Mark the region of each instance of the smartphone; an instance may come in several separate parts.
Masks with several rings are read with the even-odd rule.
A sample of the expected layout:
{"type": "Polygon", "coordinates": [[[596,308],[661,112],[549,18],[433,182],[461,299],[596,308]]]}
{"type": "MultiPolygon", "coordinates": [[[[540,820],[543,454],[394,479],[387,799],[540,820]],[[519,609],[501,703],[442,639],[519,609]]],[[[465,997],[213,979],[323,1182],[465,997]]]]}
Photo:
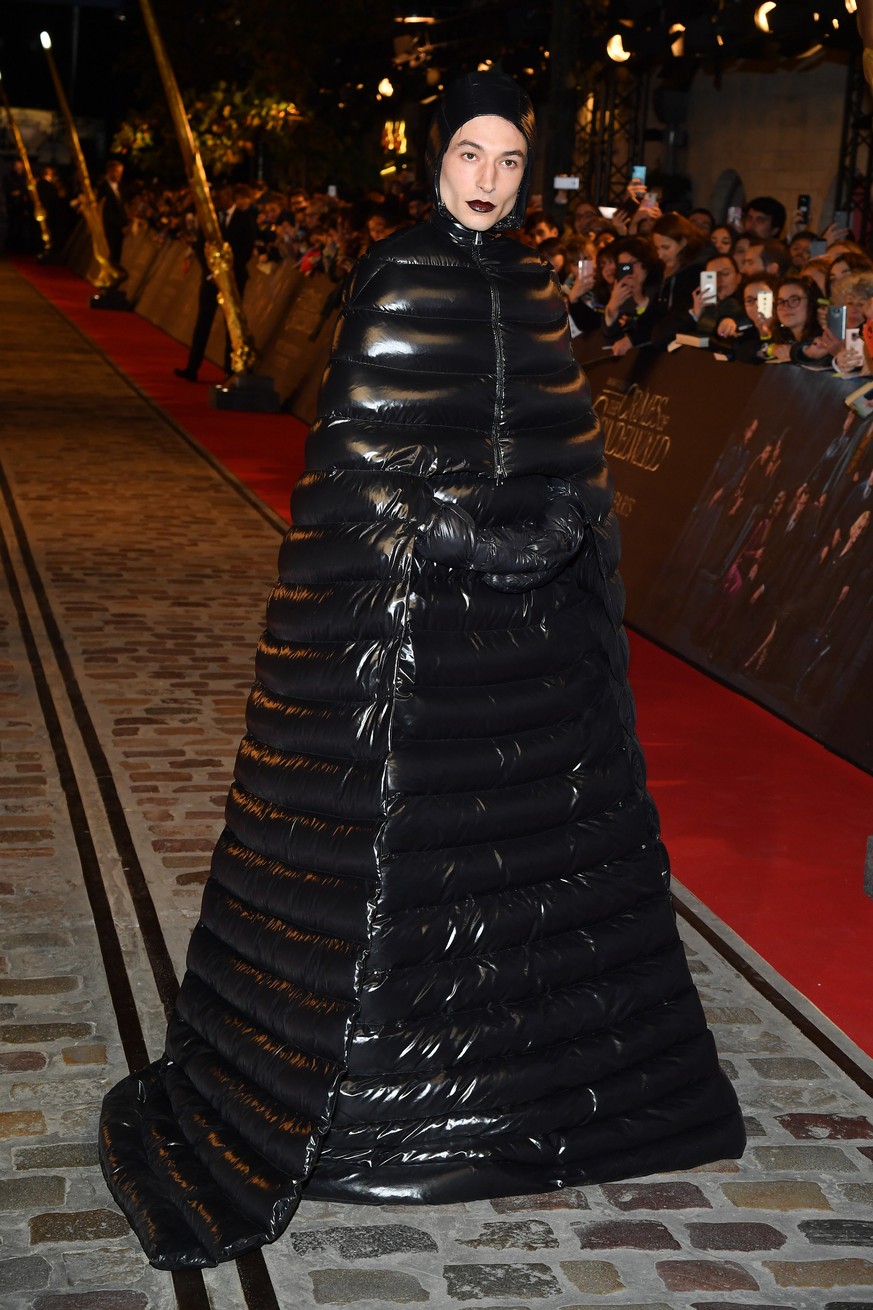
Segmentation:
{"type": "Polygon", "coordinates": [[[618,262],[616,270],[616,280],[620,280],[626,276],[630,276],[633,272],[633,263],[622,260],[623,261],[618,262]]]}
{"type": "Polygon", "coordinates": [[[709,270],[702,270],[700,273],[700,279],[699,283],[704,305],[711,305],[716,303],[717,299],[717,275],[715,271],[709,270]]]}
{"type": "Polygon", "coordinates": [[[742,214],[742,209],[738,206],[731,206],[727,212],[727,224],[733,228],[739,230],[741,226],[742,214]]]}
{"type": "Polygon", "coordinates": [[[658,207],[660,200],[660,193],[656,191],[647,191],[641,203],[641,207],[650,208],[658,207]]]}
{"type": "Polygon", "coordinates": [[[594,271],[594,261],[590,259],[582,259],[577,262],[578,274],[580,277],[592,275],[594,271]]]}
{"type": "Polygon", "coordinates": [[[797,210],[800,216],[804,228],[808,226],[810,222],[811,206],[811,195],[804,193],[800,193],[797,198],[797,210]]]}
{"type": "Polygon", "coordinates": [[[553,186],[555,190],[579,190],[580,186],[580,179],[578,176],[558,175],[553,178],[553,186]]]}
{"type": "Polygon", "coordinates": [[[851,356],[857,367],[863,364],[863,344],[861,338],[861,328],[850,328],[846,330],[845,341],[846,352],[851,356]]]}
{"type": "Polygon", "coordinates": [[[836,210],[833,214],[832,222],[836,227],[848,228],[848,212],[844,210],[836,210]]]}
{"type": "Polygon", "coordinates": [[[337,189],[336,185],[330,184],[327,188],[327,196],[333,198],[337,198],[337,189]]]}
{"type": "Polygon", "coordinates": [[[830,305],[827,311],[827,325],[828,329],[837,339],[842,340],[846,339],[847,324],[846,326],[847,312],[846,306],[836,306],[830,305]]]}
{"type": "Polygon", "coordinates": [[[768,289],[757,292],[756,305],[758,314],[765,319],[770,319],[773,314],[773,292],[768,289]]]}
{"type": "Polygon", "coordinates": [[[816,258],[825,254],[827,249],[827,245],[826,241],[819,239],[810,241],[810,258],[816,258]]]}
{"type": "Polygon", "coordinates": [[[645,165],[634,165],[632,168],[631,177],[631,181],[645,184],[647,169],[645,165]]]}

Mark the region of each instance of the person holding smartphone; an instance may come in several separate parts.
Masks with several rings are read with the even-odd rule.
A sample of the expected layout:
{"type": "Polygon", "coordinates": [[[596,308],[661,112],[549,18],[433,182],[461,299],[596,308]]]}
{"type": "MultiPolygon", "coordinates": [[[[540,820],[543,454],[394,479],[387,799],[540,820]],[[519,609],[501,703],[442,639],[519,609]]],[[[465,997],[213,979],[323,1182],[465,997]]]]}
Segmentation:
{"type": "Polygon", "coordinates": [[[773,341],[775,291],[778,279],[768,274],[760,274],[743,280],[736,294],[742,306],[742,310],[738,315],[724,317],[718,324],[712,338],[711,345],[715,350],[720,351],[741,362],[760,364],[765,362],[765,350],[773,341]]]}
{"type": "Polygon", "coordinates": [[[694,292],[698,288],[702,252],[706,244],[700,232],[678,213],[667,213],[654,224],[652,239],[661,267],[662,276],[654,297],[651,344],[665,349],[694,305],[694,292]]]}
{"type": "Polygon", "coordinates": [[[617,358],[632,348],[649,342],[654,315],[653,297],[657,276],[657,259],[650,243],[641,238],[624,238],[609,249],[615,260],[615,278],[603,314],[603,335],[606,342],[612,346],[612,352],[617,358]]]}
{"type": "Polygon", "coordinates": [[[829,328],[821,329],[817,316],[818,288],[801,274],[781,278],[777,285],[775,299],[776,316],[773,331],[773,340],[767,349],[767,358],[775,361],[802,364],[808,367],[832,368],[833,358],[843,347],[843,341],[837,338],[829,328]]]}

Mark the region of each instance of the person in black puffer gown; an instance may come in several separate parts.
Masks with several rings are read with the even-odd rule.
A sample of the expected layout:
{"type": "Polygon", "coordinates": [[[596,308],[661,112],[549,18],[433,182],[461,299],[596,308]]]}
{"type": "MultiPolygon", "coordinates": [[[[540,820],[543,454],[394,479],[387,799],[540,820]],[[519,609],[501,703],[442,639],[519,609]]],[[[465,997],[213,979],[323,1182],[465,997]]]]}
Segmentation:
{"type": "Polygon", "coordinates": [[[503,74],[471,74],[449,89],[429,136],[435,205],[432,220],[379,242],[358,262],[349,283],[269,608],[233,784],[163,1059],[123,1080],[104,1100],[100,1146],[104,1175],[154,1265],[166,1269],[214,1265],[281,1236],[302,1196],[341,1202],[434,1204],[523,1194],[678,1169],[743,1152],[743,1124],[687,968],[671,905],[669,868],[634,729],[610,484],[587,384],[571,354],[565,307],[548,263],[504,234],[523,218],[535,131],[529,98],[503,74]]]}

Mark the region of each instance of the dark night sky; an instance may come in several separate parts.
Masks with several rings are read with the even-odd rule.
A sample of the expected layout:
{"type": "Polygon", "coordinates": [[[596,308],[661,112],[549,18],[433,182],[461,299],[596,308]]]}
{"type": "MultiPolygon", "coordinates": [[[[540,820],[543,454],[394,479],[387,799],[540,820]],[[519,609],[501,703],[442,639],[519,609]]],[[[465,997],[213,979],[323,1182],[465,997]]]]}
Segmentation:
{"type": "Polygon", "coordinates": [[[129,24],[118,17],[124,13],[124,4],[116,0],[91,0],[87,3],[43,3],[36,0],[0,0],[0,68],[11,103],[17,107],[56,109],[56,101],[38,34],[44,29],[50,33],[58,69],[74,111],[85,116],[112,117],[125,107],[116,82],[109,73],[116,51],[125,46],[129,24]],[[78,12],[78,58],[73,68],[74,31],[78,12]]]}

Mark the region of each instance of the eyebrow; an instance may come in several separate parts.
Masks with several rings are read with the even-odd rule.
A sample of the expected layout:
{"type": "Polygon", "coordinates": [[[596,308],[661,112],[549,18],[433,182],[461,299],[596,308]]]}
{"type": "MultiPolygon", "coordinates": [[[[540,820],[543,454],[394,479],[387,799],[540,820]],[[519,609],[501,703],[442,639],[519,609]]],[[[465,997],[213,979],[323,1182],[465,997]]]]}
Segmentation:
{"type": "MultiPolygon", "coordinates": [[[[458,149],[465,146],[474,148],[478,150],[484,150],[483,146],[470,140],[462,140],[454,144],[454,148],[458,149]]],[[[503,156],[508,156],[512,155],[517,156],[523,159],[525,156],[525,152],[521,150],[515,149],[498,152],[503,156]]]]}

